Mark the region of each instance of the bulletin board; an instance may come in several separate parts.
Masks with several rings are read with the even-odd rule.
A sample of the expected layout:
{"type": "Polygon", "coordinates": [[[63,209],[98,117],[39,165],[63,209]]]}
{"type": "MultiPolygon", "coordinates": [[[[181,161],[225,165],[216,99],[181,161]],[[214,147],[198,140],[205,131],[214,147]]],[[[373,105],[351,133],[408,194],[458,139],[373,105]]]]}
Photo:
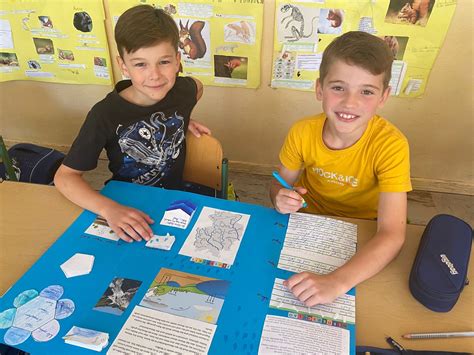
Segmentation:
{"type": "Polygon", "coordinates": [[[384,39],[390,47],[394,56],[394,62],[392,67],[391,94],[400,97],[421,97],[424,92],[431,69],[444,40],[456,6],[456,0],[368,0],[287,1],[277,0],[275,9],[274,50],[271,87],[310,91],[314,90],[323,51],[333,39],[345,32],[359,30],[371,33],[384,39]]]}
{"type": "Polygon", "coordinates": [[[15,80],[29,80],[61,83],[111,85],[112,81],[110,57],[104,23],[104,16],[102,0],[52,1],[40,1],[30,0],[12,1],[0,0],[0,82],[15,80]]]}
{"type": "MultiPolygon", "coordinates": [[[[104,2],[111,26],[114,28],[119,16],[130,7],[141,4],[150,4],[167,12],[174,18],[180,32],[180,49],[184,75],[196,77],[205,85],[234,87],[257,88],[260,84],[260,57],[262,37],[263,17],[263,0],[254,2],[226,0],[187,0],[186,2],[174,0],[160,0],[156,1],[146,0],[112,0],[104,2]]],[[[109,43],[111,48],[116,48],[114,43],[109,43]]],[[[108,40],[113,42],[113,37],[108,40]]]]}

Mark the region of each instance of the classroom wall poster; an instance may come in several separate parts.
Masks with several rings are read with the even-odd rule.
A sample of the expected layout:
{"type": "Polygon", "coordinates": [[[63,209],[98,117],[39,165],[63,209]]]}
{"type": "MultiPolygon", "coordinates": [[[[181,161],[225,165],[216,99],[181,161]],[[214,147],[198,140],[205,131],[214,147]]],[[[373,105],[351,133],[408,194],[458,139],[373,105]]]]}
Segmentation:
{"type": "Polygon", "coordinates": [[[272,68],[272,87],[310,91],[314,90],[323,51],[332,40],[343,33],[355,30],[365,31],[381,37],[389,44],[394,56],[394,63],[392,67],[391,94],[401,97],[422,97],[430,72],[443,41],[455,10],[457,0],[363,0],[356,1],[340,0],[311,0],[289,1],[276,0],[275,13],[275,21],[274,52],[272,68]]]}
{"type": "Polygon", "coordinates": [[[102,1],[98,0],[55,1],[51,0],[37,1],[31,0],[13,1],[1,0],[0,21],[0,82],[12,80],[29,80],[62,83],[112,85],[110,59],[104,23],[104,14],[102,1]]]}
{"type": "Polygon", "coordinates": [[[140,4],[150,4],[158,8],[162,8],[174,18],[180,32],[180,48],[184,75],[196,77],[206,85],[234,87],[257,88],[260,83],[260,56],[262,36],[263,14],[263,1],[205,0],[189,0],[185,2],[173,0],[159,0],[155,1],[139,0],[115,0],[105,2],[114,27],[121,13],[131,7],[140,4]]]}

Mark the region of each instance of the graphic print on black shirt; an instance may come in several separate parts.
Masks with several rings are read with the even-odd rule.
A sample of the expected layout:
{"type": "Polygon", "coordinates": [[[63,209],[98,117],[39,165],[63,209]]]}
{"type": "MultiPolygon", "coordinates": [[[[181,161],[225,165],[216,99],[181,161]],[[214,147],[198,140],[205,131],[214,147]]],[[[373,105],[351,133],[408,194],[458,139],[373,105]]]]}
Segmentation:
{"type": "Polygon", "coordinates": [[[184,129],[184,118],[176,112],[168,118],[163,112],[156,112],[149,118],[149,122],[143,120],[135,123],[125,128],[119,126],[116,131],[121,151],[124,152],[123,165],[117,173],[122,177],[135,183],[146,185],[155,185],[170,173],[171,168],[178,157],[183,146],[185,134],[184,129]]]}

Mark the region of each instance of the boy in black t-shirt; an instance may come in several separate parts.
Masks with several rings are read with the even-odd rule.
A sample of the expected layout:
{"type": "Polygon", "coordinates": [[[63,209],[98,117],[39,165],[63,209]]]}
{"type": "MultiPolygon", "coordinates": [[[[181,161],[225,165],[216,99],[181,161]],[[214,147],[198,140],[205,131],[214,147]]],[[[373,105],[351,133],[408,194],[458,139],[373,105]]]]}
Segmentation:
{"type": "Polygon", "coordinates": [[[124,240],[130,242],[143,239],[149,240],[153,233],[149,225],[155,222],[150,217],[141,211],[117,203],[93,190],[82,177],[84,172],[96,168],[100,152],[105,148],[109,161],[109,169],[113,174],[112,179],[168,188],[180,188],[185,158],[185,133],[188,129],[197,136],[210,133],[208,128],[190,119],[191,111],[202,95],[203,87],[201,82],[193,78],[177,76],[180,66],[180,54],[178,50],[179,33],[175,22],[168,14],[149,5],[140,5],[123,12],[116,25],[115,38],[119,53],[117,60],[124,76],[130,78],[116,84],[115,89],[92,108],[70,150],[56,174],[54,181],[59,191],[76,204],[105,218],[112,229],[124,240]]]}

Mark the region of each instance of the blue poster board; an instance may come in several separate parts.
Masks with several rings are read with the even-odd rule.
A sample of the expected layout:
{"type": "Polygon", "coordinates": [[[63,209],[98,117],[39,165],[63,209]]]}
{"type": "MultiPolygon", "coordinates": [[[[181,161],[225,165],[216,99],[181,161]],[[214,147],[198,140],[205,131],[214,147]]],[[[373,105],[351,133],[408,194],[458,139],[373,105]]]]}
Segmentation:
{"type": "MultiPolygon", "coordinates": [[[[68,318],[57,319],[60,329],[56,337],[46,342],[35,341],[31,336],[16,347],[33,354],[92,354],[90,350],[66,344],[62,338],[73,325],[109,333],[109,347],[115,338],[135,306],[139,303],[161,268],[166,268],[217,279],[229,281],[230,286],[217,322],[217,327],[210,349],[210,354],[257,354],[258,348],[266,314],[288,317],[288,312],[268,308],[275,278],[287,279],[292,273],[277,268],[280,252],[283,245],[289,215],[278,214],[275,210],[260,206],[218,199],[189,193],[120,182],[112,181],[100,192],[122,204],[142,210],[154,219],[153,232],[158,235],[172,234],[177,238],[170,251],[147,248],[144,241],[131,243],[110,240],[83,233],[97,217],[86,210],[0,300],[0,313],[19,305],[17,296],[27,290],[41,291],[52,285],[60,285],[64,289],[59,301],[70,299],[75,303],[75,310],[68,318]],[[178,253],[204,206],[250,215],[250,219],[234,263],[229,269],[192,262],[189,257],[178,253]],[[112,280],[117,277],[141,281],[141,285],[127,309],[120,316],[92,310],[112,280]],[[170,204],[177,200],[190,200],[197,208],[186,230],[160,225],[161,218],[170,204]],[[76,253],[95,255],[94,265],[91,274],[67,279],[59,266],[76,253]]],[[[349,325],[351,340],[351,353],[355,352],[355,325],[349,325]]],[[[8,328],[0,329],[0,342],[4,343],[4,336],[8,328]]],[[[106,353],[108,347],[101,352],[106,353]]]]}

